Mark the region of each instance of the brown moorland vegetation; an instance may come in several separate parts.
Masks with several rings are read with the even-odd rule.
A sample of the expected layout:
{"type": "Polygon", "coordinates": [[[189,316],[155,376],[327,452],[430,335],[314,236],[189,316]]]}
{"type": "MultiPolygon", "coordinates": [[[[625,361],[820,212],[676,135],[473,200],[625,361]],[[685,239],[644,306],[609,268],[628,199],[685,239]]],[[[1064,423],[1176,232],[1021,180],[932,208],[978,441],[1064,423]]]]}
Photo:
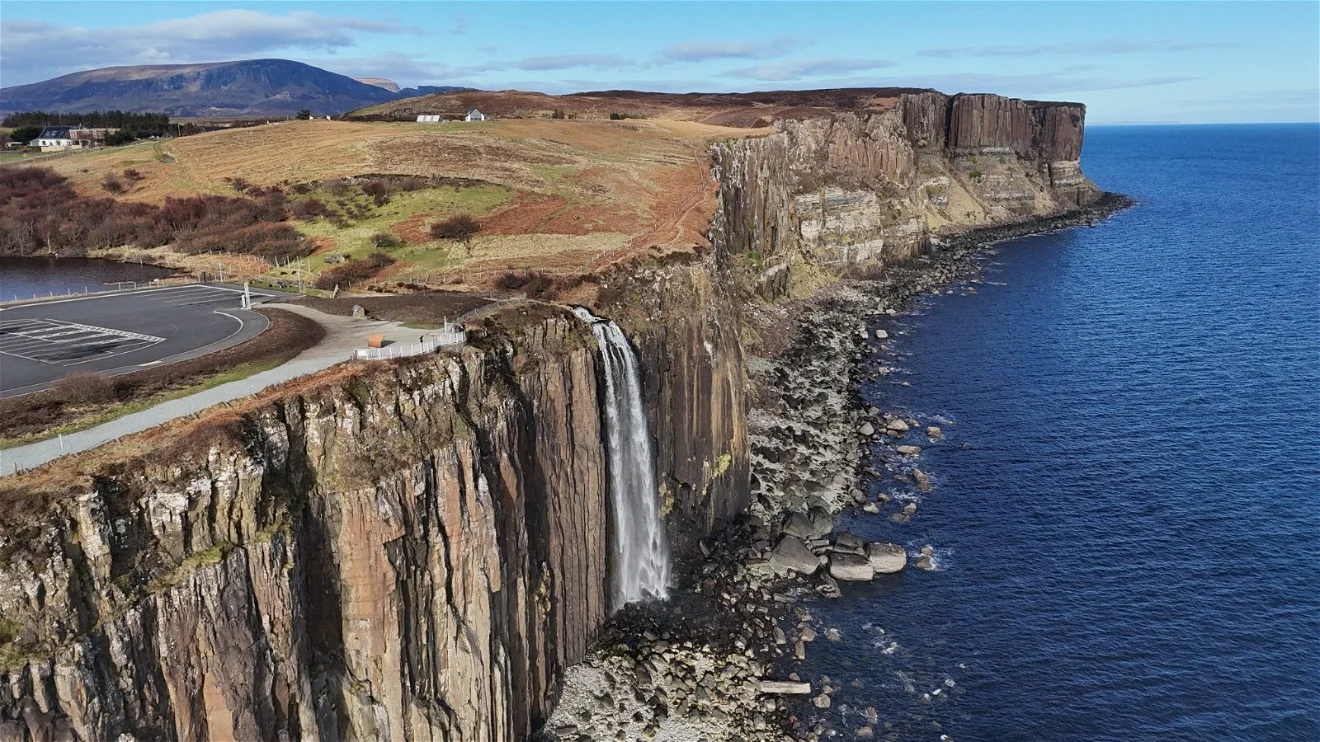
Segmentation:
{"type": "MultiPolygon", "coordinates": [[[[582,276],[620,262],[704,250],[705,233],[715,209],[715,185],[708,173],[711,142],[770,133],[771,128],[738,128],[701,122],[718,109],[655,104],[640,98],[635,110],[606,95],[597,96],[599,116],[579,115],[580,102],[574,97],[551,98],[537,94],[499,93],[510,100],[547,100],[544,118],[506,119],[473,124],[372,123],[352,121],[300,121],[213,132],[157,144],[126,147],[112,154],[92,152],[49,162],[83,194],[104,194],[101,182],[108,172],[136,171],[143,177],[117,201],[157,205],[185,194],[234,196],[233,182],[240,177],[246,199],[254,188],[281,188],[286,194],[287,225],[309,239],[315,249],[298,274],[304,278],[335,269],[339,255],[358,260],[383,247],[373,236],[394,233],[406,244],[387,248],[397,262],[359,284],[360,289],[393,290],[398,284],[488,290],[507,272],[539,271],[554,276],[582,276]],[[479,220],[481,231],[460,247],[430,234],[429,225],[465,213],[479,220]],[[384,178],[430,184],[423,193],[391,191],[363,180],[384,178]],[[328,188],[334,181],[351,184],[352,193],[339,197],[328,188]],[[609,121],[609,113],[622,110],[645,117],[609,121]],[[551,118],[555,108],[566,108],[565,118],[551,118]]],[[[288,268],[266,270],[269,280],[291,280],[288,268]]]]}
{"type": "Polygon", "coordinates": [[[394,258],[383,252],[377,251],[365,258],[349,260],[340,264],[319,276],[316,282],[316,287],[324,290],[349,287],[374,276],[383,269],[396,262],[394,258]]]}
{"type": "Polygon", "coordinates": [[[369,317],[386,320],[416,324],[440,326],[446,319],[451,321],[468,312],[491,304],[491,300],[481,296],[466,293],[429,291],[393,296],[370,296],[347,298],[328,298],[306,297],[298,302],[302,305],[326,313],[346,316],[351,315],[354,306],[361,306],[369,317]]]}
{"type": "MultiPolygon", "coordinates": [[[[285,224],[284,193],[277,188],[265,189],[255,198],[238,198],[210,195],[166,198],[161,205],[122,202],[116,199],[80,196],[68,179],[45,167],[0,168],[0,254],[25,255],[44,253],[81,256],[91,248],[131,247],[150,248],[172,243],[177,251],[194,254],[219,250],[261,257],[271,261],[305,255],[310,251],[293,228],[285,224]]],[[[115,179],[121,191],[124,183],[115,179]]]]}
{"type": "Polygon", "coordinates": [[[459,115],[475,107],[488,115],[500,118],[537,118],[589,120],[664,119],[692,121],[723,126],[766,127],[776,118],[816,116],[828,116],[841,111],[881,112],[889,109],[903,93],[931,92],[927,89],[891,87],[772,91],[748,93],[661,93],[626,90],[595,91],[556,96],[541,93],[516,91],[460,91],[401,99],[359,109],[344,115],[345,119],[367,121],[414,121],[417,114],[459,115]]]}

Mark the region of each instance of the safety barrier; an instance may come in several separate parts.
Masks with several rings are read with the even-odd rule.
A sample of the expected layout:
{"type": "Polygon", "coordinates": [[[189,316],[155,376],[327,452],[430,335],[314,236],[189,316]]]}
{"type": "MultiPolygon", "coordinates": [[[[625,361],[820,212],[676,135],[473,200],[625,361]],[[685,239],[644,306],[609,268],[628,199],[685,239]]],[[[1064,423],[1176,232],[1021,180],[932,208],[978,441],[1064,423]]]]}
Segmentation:
{"type": "Polygon", "coordinates": [[[467,337],[466,331],[459,329],[449,329],[433,333],[420,343],[393,344],[378,348],[355,349],[352,356],[352,360],[379,360],[422,355],[435,352],[441,348],[448,347],[461,346],[466,343],[467,337]]]}

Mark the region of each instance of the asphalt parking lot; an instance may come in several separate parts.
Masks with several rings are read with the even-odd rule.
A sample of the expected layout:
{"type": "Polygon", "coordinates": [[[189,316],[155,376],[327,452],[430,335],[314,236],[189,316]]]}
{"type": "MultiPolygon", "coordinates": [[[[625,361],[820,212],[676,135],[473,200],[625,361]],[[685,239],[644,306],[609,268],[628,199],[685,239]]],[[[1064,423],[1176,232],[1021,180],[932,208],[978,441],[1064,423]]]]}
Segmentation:
{"type": "MultiPolygon", "coordinates": [[[[264,330],[268,323],[262,315],[240,309],[242,288],[215,284],[195,284],[30,303],[0,308],[0,398],[42,390],[62,377],[85,370],[115,375],[217,351],[244,341],[264,330]]],[[[265,289],[251,291],[253,303],[293,297],[265,289]]]]}

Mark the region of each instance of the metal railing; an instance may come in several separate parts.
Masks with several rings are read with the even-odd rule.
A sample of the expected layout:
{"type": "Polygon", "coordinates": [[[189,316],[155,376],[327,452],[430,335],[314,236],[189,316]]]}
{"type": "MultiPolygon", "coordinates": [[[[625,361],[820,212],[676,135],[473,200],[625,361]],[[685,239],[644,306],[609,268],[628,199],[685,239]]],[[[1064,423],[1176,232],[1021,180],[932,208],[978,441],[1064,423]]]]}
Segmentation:
{"type": "Polygon", "coordinates": [[[451,328],[433,333],[419,343],[393,344],[378,348],[355,349],[351,357],[355,360],[379,360],[430,354],[444,347],[460,346],[466,343],[467,335],[465,330],[451,328]]]}

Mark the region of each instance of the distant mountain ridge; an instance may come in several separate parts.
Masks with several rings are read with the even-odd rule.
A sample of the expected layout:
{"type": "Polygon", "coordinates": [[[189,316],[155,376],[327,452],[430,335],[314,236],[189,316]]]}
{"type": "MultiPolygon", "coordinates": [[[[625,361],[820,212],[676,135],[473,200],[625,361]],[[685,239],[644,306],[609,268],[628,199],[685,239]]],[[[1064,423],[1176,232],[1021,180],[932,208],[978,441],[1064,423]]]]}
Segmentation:
{"type": "MultiPolygon", "coordinates": [[[[424,94],[462,90],[458,87],[432,86],[392,90],[296,61],[277,59],[260,59],[215,63],[110,67],[69,74],[37,83],[0,88],[0,114],[38,110],[55,113],[79,113],[100,110],[119,110],[127,112],[162,112],[177,118],[232,118],[292,115],[305,108],[317,116],[336,115],[356,108],[424,94]]],[[[363,78],[386,83],[382,78],[363,78]]]]}

